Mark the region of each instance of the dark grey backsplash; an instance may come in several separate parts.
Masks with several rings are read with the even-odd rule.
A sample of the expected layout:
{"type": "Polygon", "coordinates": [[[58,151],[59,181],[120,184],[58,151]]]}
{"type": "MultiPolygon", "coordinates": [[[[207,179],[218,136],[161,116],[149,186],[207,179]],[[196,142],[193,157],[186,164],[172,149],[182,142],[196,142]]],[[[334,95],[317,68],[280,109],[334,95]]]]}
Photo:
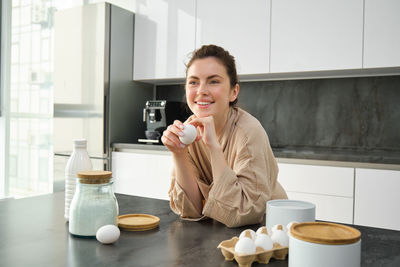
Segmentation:
{"type": "MultiPolygon", "coordinates": [[[[400,76],[343,78],[277,81],[246,82],[240,83],[239,106],[255,116],[261,123],[268,133],[275,155],[285,157],[361,161],[365,162],[400,163],[400,76]]],[[[157,86],[157,98],[182,101],[184,90],[182,85],[157,86]]]]}
{"type": "Polygon", "coordinates": [[[163,86],[157,86],[156,95],[156,99],[163,100],[177,101],[186,102],[185,96],[184,94],[185,92],[184,85],[165,85],[163,86]]]}

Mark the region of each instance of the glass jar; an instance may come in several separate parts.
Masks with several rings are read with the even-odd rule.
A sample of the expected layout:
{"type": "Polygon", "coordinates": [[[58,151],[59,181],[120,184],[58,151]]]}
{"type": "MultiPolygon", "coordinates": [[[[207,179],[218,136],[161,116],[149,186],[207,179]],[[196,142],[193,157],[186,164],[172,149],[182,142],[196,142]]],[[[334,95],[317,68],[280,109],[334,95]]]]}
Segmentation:
{"type": "Polygon", "coordinates": [[[69,215],[69,232],[74,235],[79,236],[94,237],[99,228],[105,225],[112,224],[117,226],[118,211],[118,204],[112,188],[113,183],[111,177],[112,173],[108,171],[84,171],[77,174],[76,191],[71,203],[69,215]]]}

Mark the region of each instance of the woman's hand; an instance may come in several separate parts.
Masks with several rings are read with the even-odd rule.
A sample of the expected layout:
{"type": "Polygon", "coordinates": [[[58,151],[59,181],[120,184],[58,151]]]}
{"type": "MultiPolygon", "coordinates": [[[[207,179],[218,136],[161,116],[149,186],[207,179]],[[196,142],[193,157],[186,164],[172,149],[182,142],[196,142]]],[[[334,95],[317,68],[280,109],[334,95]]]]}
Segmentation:
{"type": "Polygon", "coordinates": [[[182,131],[184,127],[183,123],[178,120],[175,120],[173,124],[169,125],[165,131],[164,131],[162,136],[161,139],[162,143],[173,153],[179,154],[184,152],[186,146],[179,140],[179,136],[183,136],[183,131],[182,131]]]}
{"type": "Polygon", "coordinates": [[[199,130],[200,136],[197,136],[196,141],[202,139],[205,144],[207,145],[210,150],[215,149],[219,149],[220,147],[217,136],[215,128],[214,120],[213,116],[211,116],[200,118],[193,116],[192,121],[191,119],[190,124],[194,125],[199,130]]]}

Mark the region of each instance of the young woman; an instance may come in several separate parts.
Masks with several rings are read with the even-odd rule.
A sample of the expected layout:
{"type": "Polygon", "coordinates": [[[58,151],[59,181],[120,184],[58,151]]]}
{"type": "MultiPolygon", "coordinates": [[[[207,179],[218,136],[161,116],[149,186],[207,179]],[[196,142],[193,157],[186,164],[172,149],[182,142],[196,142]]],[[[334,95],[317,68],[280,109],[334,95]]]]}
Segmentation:
{"type": "Polygon", "coordinates": [[[285,191],[277,181],[278,167],[270,146],[267,134],[258,120],[248,113],[236,106],[239,90],[239,86],[234,58],[222,48],[214,45],[206,45],[195,51],[187,66],[185,91],[187,103],[193,114],[186,122],[196,126],[198,134],[196,140],[190,145],[186,146],[180,142],[179,136],[183,135],[183,122],[176,121],[165,130],[161,139],[164,145],[172,152],[174,163],[171,186],[169,192],[171,209],[185,219],[198,220],[208,217],[216,220],[230,227],[235,227],[252,224],[260,223],[264,217],[267,200],[287,198],[285,191]]]}

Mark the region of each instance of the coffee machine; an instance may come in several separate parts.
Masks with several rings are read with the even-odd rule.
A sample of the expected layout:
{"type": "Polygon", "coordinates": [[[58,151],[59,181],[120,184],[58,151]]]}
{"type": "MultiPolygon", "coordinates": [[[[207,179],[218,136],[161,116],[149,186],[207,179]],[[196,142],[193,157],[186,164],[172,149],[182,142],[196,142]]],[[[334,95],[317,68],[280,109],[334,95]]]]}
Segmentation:
{"type": "Polygon", "coordinates": [[[190,115],[189,109],[186,104],[182,102],[162,100],[150,100],[146,102],[145,107],[143,110],[143,121],[146,122],[146,128],[145,133],[146,139],[139,139],[138,141],[142,143],[152,143],[154,144],[161,143],[160,140],[164,130],[166,129],[168,125],[172,124],[174,120],[179,120],[183,122],[187,119],[190,115]]]}

